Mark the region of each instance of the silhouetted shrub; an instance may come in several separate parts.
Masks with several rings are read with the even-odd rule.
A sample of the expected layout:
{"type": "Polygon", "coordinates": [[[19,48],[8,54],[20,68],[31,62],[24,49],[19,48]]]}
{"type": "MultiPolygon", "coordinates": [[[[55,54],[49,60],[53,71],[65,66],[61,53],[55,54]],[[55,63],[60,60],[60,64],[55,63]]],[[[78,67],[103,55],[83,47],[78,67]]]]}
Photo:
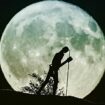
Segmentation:
{"type": "MultiPolygon", "coordinates": [[[[34,73],[29,75],[34,78],[35,79],[37,79],[35,80],[39,82],[35,83],[32,83],[34,82],[30,81],[29,86],[22,87],[22,92],[31,94],[35,94],[35,96],[37,92],[41,86],[41,85],[44,81],[45,80],[41,78],[38,74],[34,73]]],[[[53,86],[54,82],[53,78],[50,78],[49,81],[45,87],[41,92],[41,95],[52,95],[53,93],[53,86]]],[[[56,95],[63,96],[64,96],[63,88],[59,89],[56,95]]]]}

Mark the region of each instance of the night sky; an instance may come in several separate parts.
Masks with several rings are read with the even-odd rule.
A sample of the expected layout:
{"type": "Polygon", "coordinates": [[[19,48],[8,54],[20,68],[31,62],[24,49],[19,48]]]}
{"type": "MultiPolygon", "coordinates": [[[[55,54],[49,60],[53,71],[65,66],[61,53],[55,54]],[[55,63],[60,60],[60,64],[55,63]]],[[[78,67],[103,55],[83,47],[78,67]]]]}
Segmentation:
{"type": "MultiPolygon", "coordinates": [[[[6,26],[12,17],[18,12],[25,7],[31,4],[42,0],[0,0],[0,39],[2,34],[2,33],[4,30],[6,26]]],[[[104,34],[105,34],[105,4],[104,2],[105,0],[61,0],[64,1],[69,2],[74,4],[78,6],[88,12],[97,22],[101,28],[104,34]]],[[[88,96],[85,98],[96,102],[105,102],[105,73],[100,83],[92,93],[88,96]]],[[[0,89],[11,89],[11,87],[9,85],[6,81],[0,69],[0,89]]]]}

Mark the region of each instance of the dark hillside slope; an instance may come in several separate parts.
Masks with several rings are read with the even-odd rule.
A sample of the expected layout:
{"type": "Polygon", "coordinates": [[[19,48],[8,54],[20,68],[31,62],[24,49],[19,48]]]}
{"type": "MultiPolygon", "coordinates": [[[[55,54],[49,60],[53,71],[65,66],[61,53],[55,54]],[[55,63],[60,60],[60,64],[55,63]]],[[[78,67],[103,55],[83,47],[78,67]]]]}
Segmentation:
{"type": "Polygon", "coordinates": [[[9,91],[1,90],[0,92],[0,96],[1,100],[0,98],[0,103],[3,103],[1,104],[0,105],[12,105],[12,104],[16,105],[14,104],[19,105],[23,104],[26,105],[24,104],[33,105],[105,105],[103,104],[96,104],[92,102],[87,101],[82,99],[80,99],[73,97],[68,97],[52,96],[37,96],[33,95],[25,94],[19,92],[9,91]]]}

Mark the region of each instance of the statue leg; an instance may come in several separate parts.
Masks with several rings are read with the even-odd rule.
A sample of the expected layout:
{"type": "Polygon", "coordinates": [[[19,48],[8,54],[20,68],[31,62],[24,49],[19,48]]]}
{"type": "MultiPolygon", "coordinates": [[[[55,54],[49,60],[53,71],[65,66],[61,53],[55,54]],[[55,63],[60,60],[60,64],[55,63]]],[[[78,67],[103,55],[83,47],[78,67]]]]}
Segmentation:
{"type": "Polygon", "coordinates": [[[54,76],[54,82],[53,91],[53,95],[57,95],[56,94],[58,83],[58,72],[56,72],[54,76]]]}
{"type": "Polygon", "coordinates": [[[42,84],[40,88],[37,93],[37,95],[40,95],[40,93],[45,86],[49,81],[49,79],[51,75],[51,70],[49,68],[49,71],[45,80],[42,84]]]}

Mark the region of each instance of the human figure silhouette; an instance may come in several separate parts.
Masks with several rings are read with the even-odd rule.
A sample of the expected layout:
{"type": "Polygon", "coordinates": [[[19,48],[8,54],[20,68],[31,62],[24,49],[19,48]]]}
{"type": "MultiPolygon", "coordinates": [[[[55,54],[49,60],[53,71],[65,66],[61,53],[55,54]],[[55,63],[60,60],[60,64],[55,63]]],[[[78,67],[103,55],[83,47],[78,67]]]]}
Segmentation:
{"type": "Polygon", "coordinates": [[[65,61],[61,63],[61,61],[65,53],[67,53],[69,50],[69,48],[65,46],[66,47],[62,48],[62,50],[60,52],[56,53],[52,61],[52,63],[49,67],[49,70],[47,76],[45,80],[42,84],[39,90],[38,89],[37,95],[40,95],[41,90],[42,90],[49,81],[50,77],[53,77],[54,81],[53,90],[53,95],[57,94],[56,93],[57,88],[58,84],[58,71],[60,67],[69,62],[72,60],[72,57],[68,57],[65,61]]]}

